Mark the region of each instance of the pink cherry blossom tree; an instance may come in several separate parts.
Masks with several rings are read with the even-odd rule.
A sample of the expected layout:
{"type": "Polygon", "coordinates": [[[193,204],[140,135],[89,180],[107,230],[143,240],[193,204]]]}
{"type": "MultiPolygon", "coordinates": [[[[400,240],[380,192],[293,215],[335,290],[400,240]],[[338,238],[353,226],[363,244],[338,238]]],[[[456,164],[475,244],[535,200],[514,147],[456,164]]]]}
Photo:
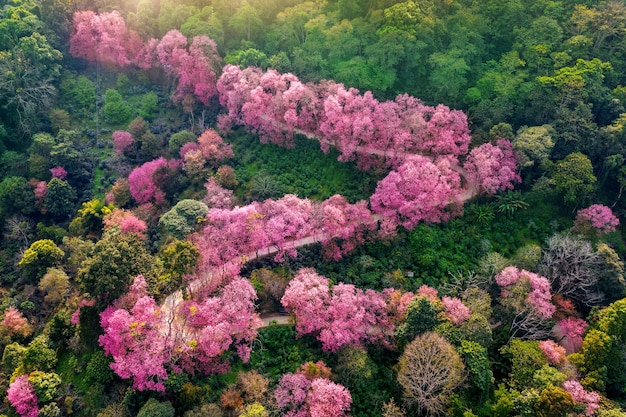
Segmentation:
{"type": "Polygon", "coordinates": [[[242,261],[246,260],[248,256],[255,254],[257,250],[269,246],[263,227],[263,215],[259,212],[258,202],[249,205],[232,209],[222,209],[214,208],[210,209],[206,217],[206,225],[198,232],[193,234],[189,237],[200,253],[200,258],[197,276],[213,275],[214,271],[233,272],[237,273],[242,261]]]}
{"type": "Polygon", "coordinates": [[[117,226],[122,234],[135,233],[140,237],[145,239],[145,233],[147,229],[146,223],[142,220],[135,216],[132,212],[122,209],[115,208],[112,212],[104,216],[103,220],[104,226],[104,230],[108,230],[117,226]]]}
{"type": "Polygon", "coordinates": [[[282,376],[279,383],[274,392],[274,395],[278,406],[282,411],[284,416],[291,417],[341,417],[346,416],[349,411],[352,400],[350,393],[346,388],[325,378],[316,378],[310,381],[303,374],[293,374],[289,373],[282,376]]]}
{"type": "Polygon", "coordinates": [[[91,62],[110,63],[122,67],[129,65],[143,45],[137,33],[127,28],[123,18],[117,11],[107,13],[97,14],[91,11],[79,11],[74,14],[73,21],[74,31],[70,38],[70,53],[75,57],[83,58],[91,62]]]}
{"type": "Polygon", "coordinates": [[[64,180],[65,179],[67,175],[67,171],[61,166],[56,166],[58,167],[51,168],[50,171],[53,178],[58,178],[62,180],[64,180]]]}
{"type": "Polygon", "coordinates": [[[28,375],[20,375],[10,384],[7,393],[7,398],[9,402],[15,409],[18,414],[22,417],[37,417],[39,412],[38,405],[38,399],[34,387],[28,380],[28,375]]]}
{"type": "Polygon", "coordinates": [[[222,137],[213,129],[207,129],[203,134],[198,137],[198,141],[199,149],[207,162],[212,168],[217,168],[222,160],[234,157],[231,144],[225,143],[222,137]]]}
{"type": "Polygon", "coordinates": [[[496,275],[496,283],[501,286],[500,302],[512,313],[513,317],[511,328],[512,335],[532,339],[541,339],[549,336],[550,328],[549,321],[557,309],[551,301],[550,283],[546,277],[512,266],[505,269],[496,275]]]}
{"type": "Polygon", "coordinates": [[[574,222],[573,230],[583,233],[591,233],[598,235],[614,232],[619,224],[619,219],[617,218],[609,207],[599,204],[595,204],[585,209],[578,210],[576,218],[574,222]]]}
{"type": "Polygon", "coordinates": [[[114,151],[117,153],[122,154],[131,150],[134,144],[134,140],[130,132],[124,131],[116,131],[112,133],[112,138],[114,147],[114,151]]]}
{"type": "Polygon", "coordinates": [[[469,129],[466,115],[460,111],[450,109],[446,106],[439,104],[436,108],[424,105],[420,100],[405,94],[396,97],[395,102],[398,107],[398,116],[400,127],[396,136],[395,147],[407,153],[416,153],[434,156],[448,155],[453,156],[458,156],[467,154],[470,138],[469,129]]]}
{"type": "Polygon", "coordinates": [[[206,190],[206,194],[201,201],[206,204],[209,208],[224,209],[230,209],[234,205],[235,199],[233,191],[222,187],[218,184],[214,177],[211,177],[204,185],[206,190]]]}
{"type": "Polygon", "coordinates": [[[222,74],[218,80],[216,87],[218,91],[220,103],[227,111],[225,114],[221,114],[218,119],[218,126],[221,132],[228,133],[235,125],[244,125],[244,114],[242,111],[243,106],[251,100],[251,91],[259,85],[262,74],[261,70],[255,67],[250,67],[242,70],[239,66],[228,64],[222,70],[222,74]]]}
{"type": "Polygon", "coordinates": [[[22,313],[18,310],[13,307],[9,307],[4,313],[4,316],[0,324],[4,329],[9,336],[18,335],[25,337],[32,333],[32,327],[22,313]]]}
{"type": "Polygon", "coordinates": [[[582,347],[583,339],[588,323],[581,318],[570,316],[558,321],[558,326],[562,335],[567,342],[566,346],[569,354],[578,351],[582,347]]]}
{"type": "Polygon", "coordinates": [[[112,356],[113,360],[111,368],[119,376],[124,379],[133,378],[133,387],[139,390],[146,390],[165,391],[164,381],[168,379],[166,365],[170,361],[174,340],[165,336],[162,327],[162,313],[159,307],[151,297],[144,295],[138,299],[130,310],[119,308],[110,307],[101,314],[101,325],[105,333],[98,339],[106,354],[112,356]]]}
{"type": "Polygon", "coordinates": [[[372,231],[376,229],[376,222],[367,206],[366,201],[361,201],[351,205],[343,196],[338,195],[334,195],[323,202],[314,212],[315,224],[318,233],[322,232],[319,239],[326,251],[328,257],[333,259],[338,260],[345,254],[350,252],[358,245],[364,243],[367,231],[372,231]]]}
{"type": "Polygon", "coordinates": [[[487,143],[475,148],[470,152],[464,165],[470,177],[479,184],[482,190],[488,194],[495,194],[498,190],[513,189],[513,184],[517,182],[521,182],[521,178],[517,172],[517,166],[511,143],[507,140],[502,139],[497,141],[497,146],[487,143]]]}
{"type": "Polygon", "coordinates": [[[294,195],[286,195],[278,200],[267,200],[260,205],[260,212],[263,216],[264,221],[263,228],[269,244],[276,246],[279,249],[274,259],[278,262],[283,262],[285,255],[295,257],[297,253],[293,243],[296,240],[307,236],[311,234],[313,230],[311,219],[313,211],[313,206],[310,200],[306,199],[301,199],[294,195]]]}
{"type": "Polygon", "coordinates": [[[164,202],[165,194],[157,186],[155,182],[155,174],[159,168],[166,167],[169,163],[162,157],[145,163],[139,167],[135,168],[130,174],[128,178],[130,191],[132,196],[137,203],[141,204],[149,202],[153,202],[160,204],[164,202]]]}
{"type": "Polygon", "coordinates": [[[454,325],[460,326],[469,318],[471,314],[471,310],[466,306],[463,303],[459,298],[453,297],[443,296],[442,300],[445,315],[449,318],[454,325]]]}
{"type": "Polygon", "coordinates": [[[541,350],[551,364],[556,365],[563,364],[566,360],[566,350],[561,346],[557,343],[551,340],[539,341],[539,346],[541,350]]]}
{"type": "Polygon", "coordinates": [[[306,400],[310,417],[339,417],[346,416],[349,411],[352,400],[351,396],[348,390],[344,387],[327,379],[318,378],[313,380],[306,400]]]}
{"type": "Polygon", "coordinates": [[[572,395],[573,400],[580,403],[586,404],[585,415],[588,416],[593,416],[600,407],[599,403],[600,401],[600,395],[596,392],[590,392],[586,391],[578,381],[571,379],[563,382],[563,388],[572,395]]]}
{"type": "Polygon", "coordinates": [[[392,219],[407,229],[413,229],[419,221],[432,222],[439,222],[447,220],[459,213],[459,206],[458,197],[462,192],[459,174],[452,169],[452,161],[446,157],[433,162],[428,158],[418,155],[407,159],[397,170],[391,172],[382,180],[378,184],[375,192],[370,199],[372,210],[376,213],[392,219]]]}
{"type": "Polygon", "coordinates": [[[98,339],[106,354],[113,357],[112,369],[122,378],[132,378],[134,389],[164,391],[169,372],[178,372],[182,369],[190,373],[201,372],[224,372],[229,366],[221,358],[222,353],[233,347],[244,362],[249,359],[251,344],[261,323],[253,305],[257,295],[250,282],[240,277],[235,277],[216,292],[200,301],[196,300],[185,301],[170,307],[160,307],[146,293],[147,286],[143,277],[138,276],[128,294],[118,300],[101,314],[101,324],[105,333],[98,339]]]}
{"type": "Polygon", "coordinates": [[[300,270],[290,282],[281,301],[282,305],[296,315],[296,329],[299,334],[314,334],[322,343],[323,349],[335,352],[344,345],[359,345],[366,342],[377,343],[390,346],[388,336],[395,326],[387,304],[386,297],[389,293],[381,293],[371,290],[362,291],[352,285],[340,283],[330,289],[328,279],[316,273],[313,269],[305,268],[300,270]]]}

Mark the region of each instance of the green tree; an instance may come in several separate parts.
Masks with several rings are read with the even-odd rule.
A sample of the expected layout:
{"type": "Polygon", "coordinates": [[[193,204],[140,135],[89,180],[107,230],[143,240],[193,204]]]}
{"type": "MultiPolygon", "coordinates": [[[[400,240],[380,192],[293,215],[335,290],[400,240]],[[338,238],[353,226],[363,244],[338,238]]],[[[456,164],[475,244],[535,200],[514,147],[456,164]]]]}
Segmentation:
{"type": "Polygon", "coordinates": [[[182,130],[171,135],[171,136],[168,142],[169,150],[172,156],[177,156],[182,146],[187,143],[194,142],[197,140],[197,135],[190,131],[186,130],[182,130]]]}
{"type": "Polygon", "coordinates": [[[588,157],[581,153],[576,152],[568,155],[562,160],[557,163],[552,177],[557,191],[562,195],[565,202],[569,204],[583,205],[590,197],[594,190],[597,179],[593,173],[593,167],[588,157]]]}
{"type": "Polygon", "coordinates": [[[44,403],[50,401],[56,398],[58,389],[61,384],[61,379],[58,374],[51,372],[34,371],[28,376],[28,380],[33,386],[37,395],[38,403],[44,403]]]}
{"type": "Polygon", "coordinates": [[[199,251],[193,244],[187,241],[174,240],[162,248],[158,257],[162,263],[165,272],[158,278],[157,291],[161,293],[168,293],[179,288],[182,283],[182,279],[183,275],[192,273],[196,266],[199,256],[199,251]]]}
{"type": "Polygon", "coordinates": [[[119,92],[114,89],[108,89],[105,94],[104,116],[109,123],[113,125],[121,125],[128,122],[133,115],[133,110],[125,101],[119,92]]]}
{"type": "Polygon", "coordinates": [[[535,165],[544,166],[549,159],[554,143],[552,137],[554,130],[551,125],[544,125],[540,126],[533,126],[529,127],[525,126],[519,129],[513,141],[513,147],[520,159],[518,164],[523,168],[529,168],[535,165]]]}
{"type": "Polygon", "coordinates": [[[576,410],[576,405],[570,393],[558,386],[554,386],[550,385],[541,391],[535,405],[535,409],[537,417],[561,417],[569,415],[576,410]]]}
{"type": "Polygon", "coordinates": [[[406,343],[412,340],[417,336],[426,332],[433,331],[440,321],[438,315],[442,310],[441,305],[422,296],[418,296],[411,301],[407,309],[405,322],[397,328],[396,333],[399,341],[406,343]]]}
{"type": "Polygon", "coordinates": [[[143,95],[141,99],[140,107],[138,111],[139,116],[147,120],[153,120],[157,115],[159,110],[158,103],[158,97],[155,92],[150,92],[143,95]]]}
{"type": "Polygon", "coordinates": [[[72,75],[64,78],[60,85],[61,94],[71,113],[75,113],[80,116],[84,116],[94,111],[96,102],[96,88],[93,82],[84,76],[78,76],[72,75]]]}
{"type": "Polygon", "coordinates": [[[95,244],[88,258],[81,263],[77,277],[83,290],[98,300],[100,307],[104,307],[127,291],[132,279],[139,274],[147,275],[148,281],[155,260],[148,252],[143,241],[134,233],[129,234],[113,234],[105,236],[95,244]]]}
{"type": "Polygon", "coordinates": [[[50,346],[48,336],[44,335],[40,335],[31,341],[24,352],[20,365],[16,374],[27,374],[36,370],[47,372],[53,370],[57,363],[58,359],[56,352],[50,346]]]}
{"type": "Polygon", "coordinates": [[[32,188],[24,177],[6,177],[0,183],[0,212],[4,218],[5,217],[13,214],[20,213],[27,215],[32,213],[34,210],[34,193],[32,188]]]}
{"type": "Polygon", "coordinates": [[[263,23],[259,16],[258,11],[247,2],[244,0],[241,5],[230,18],[228,22],[229,28],[234,31],[237,38],[244,39],[248,41],[253,41],[257,40],[257,36],[263,27],[263,23]]]}
{"type": "Polygon", "coordinates": [[[69,279],[67,275],[63,270],[56,268],[48,268],[46,272],[40,281],[38,286],[40,290],[46,293],[44,300],[50,303],[56,304],[62,301],[67,293],[69,288],[69,279]]]}
{"type": "Polygon", "coordinates": [[[530,385],[535,371],[547,364],[547,360],[541,350],[537,341],[525,341],[518,339],[512,339],[509,344],[502,347],[500,351],[504,356],[510,360],[511,369],[509,373],[509,381],[512,386],[522,389],[530,385]]]}
{"type": "Polygon", "coordinates": [[[179,202],[169,211],[164,214],[159,220],[159,226],[167,233],[179,239],[182,239],[192,232],[200,223],[209,210],[205,203],[190,199],[186,199],[179,202]]]}
{"type": "Polygon", "coordinates": [[[473,393],[472,398],[482,401],[487,398],[493,384],[494,378],[490,366],[490,362],[486,348],[475,342],[463,340],[458,350],[468,370],[468,381],[471,386],[471,390],[473,393]]]}
{"type": "Polygon", "coordinates": [[[46,194],[45,207],[49,214],[58,219],[62,219],[69,218],[75,211],[75,207],[76,193],[73,187],[66,181],[57,178],[53,178],[48,182],[46,194]]]}
{"type": "Polygon", "coordinates": [[[180,31],[189,38],[196,36],[205,35],[214,40],[220,46],[224,44],[224,32],[222,24],[212,6],[205,6],[197,13],[189,17],[185,23],[181,26],[180,31]]]}
{"type": "Polygon", "coordinates": [[[170,402],[160,402],[154,398],[150,398],[138,412],[137,417],[174,417],[174,409],[170,402]]]}
{"type": "Polygon", "coordinates": [[[29,248],[25,252],[18,264],[24,271],[24,273],[30,282],[37,282],[46,272],[47,268],[58,266],[61,262],[65,254],[52,240],[46,239],[33,242],[29,248]]]}

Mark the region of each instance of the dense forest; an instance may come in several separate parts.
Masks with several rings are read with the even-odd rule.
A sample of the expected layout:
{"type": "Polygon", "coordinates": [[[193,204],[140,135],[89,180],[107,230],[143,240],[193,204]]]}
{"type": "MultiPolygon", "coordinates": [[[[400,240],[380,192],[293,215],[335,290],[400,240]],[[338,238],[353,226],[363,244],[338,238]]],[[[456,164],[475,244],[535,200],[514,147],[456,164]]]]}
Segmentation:
{"type": "Polygon", "coordinates": [[[0,0],[0,392],[0,417],[230,417],[575,416],[626,417],[626,291],[624,230],[626,169],[626,3],[618,0],[408,0],[0,0]]]}

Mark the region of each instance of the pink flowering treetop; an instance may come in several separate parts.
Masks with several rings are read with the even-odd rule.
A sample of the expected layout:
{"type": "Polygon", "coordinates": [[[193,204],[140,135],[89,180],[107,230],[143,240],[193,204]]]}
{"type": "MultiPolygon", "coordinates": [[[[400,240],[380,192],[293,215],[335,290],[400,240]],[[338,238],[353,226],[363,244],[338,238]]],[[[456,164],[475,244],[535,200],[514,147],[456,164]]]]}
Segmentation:
{"type": "Polygon", "coordinates": [[[577,381],[572,379],[567,381],[563,382],[563,388],[572,395],[573,400],[582,404],[586,404],[585,415],[588,416],[593,416],[600,407],[599,403],[600,401],[600,395],[596,392],[589,392],[585,390],[581,384],[577,381]]]}
{"type": "Polygon", "coordinates": [[[217,94],[216,84],[217,78],[214,68],[219,65],[219,58],[216,45],[214,41],[205,36],[197,36],[193,38],[192,43],[188,46],[187,38],[176,30],[170,30],[160,41],[156,47],[156,59],[165,72],[178,78],[176,99],[181,100],[187,95],[192,95],[208,106],[209,99],[217,94]]]}
{"type": "Polygon", "coordinates": [[[218,184],[214,177],[211,177],[204,185],[206,191],[206,195],[201,201],[206,204],[209,208],[224,209],[230,209],[234,205],[235,199],[233,191],[222,187],[218,184]]]}
{"type": "Polygon", "coordinates": [[[109,307],[101,315],[101,325],[105,333],[99,337],[99,342],[106,354],[112,356],[113,360],[111,368],[119,376],[124,379],[133,378],[133,387],[139,390],[146,390],[165,391],[164,381],[168,378],[166,364],[170,362],[174,340],[165,336],[163,329],[163,319],[162,312],[159,307],[151,297],[146,295],[139,298],[130,310],[119,308],[109,307]]]}
{"type": "Polygon", "coordinates": [[[517,166],[515,157],[511,143],[507,140],[502,139],[497,141],[497,146],[486,143],[472,150],[466,160],[464,166],[468,173],[477,183],[486,194],[494,194],[499,190],[513,189],[513,184],[517,182],[521,182],[521,178],[517,172],[517,166]]]}
{"type": "Polygon", "coordinates": [[[70,38],[70,53],[75,57],[83,58],[91,62],[110,63],[122,67],[129,65],[143,45],[137,33],[127,28],[123,18],[117,11],[107,13],[97,14],[91,11],[79,11],[74,14],[73,21],[74,31],[70,38]]]}
{"type": "Polygon", "coordinates": [[[9,402],[15,409],[18,414],[22,417],[38,417],[38,399],[34,387],[28,380],[28,375],[20,375],[10,384],[7,393],[7,398],[9,402]]]}
{"type": "Polygon", "coordinates": [[[224,142],[222,137],[213,129],[207,129],[203,134],[199,136],[198,141],[199,149],[207,162],[210,165],[214,168],[217,168],[222,160],[234,157],[231,145],[224,142]]]}
{"type": "Polygon", "coordinates": [[[251,67],[242,70],[239,66],[228,64],[222,70],[222,74],[217,82],[217,88],[219,95],[220,104],[228,111],[224,114],[220,115],[218,119],[218,126],[221,132],[227,132],[237,125],[244,125],[244,114],[242,111],[243,106],[251,100],[251,91],[259,85],[262,72],[259,68],[251,67]]]}
{"type": "Polygon", "coordinates": [[[262,143],[270,142],[290,148],[295,146],[293,139],[294,129],[300,126],[297,106],[299,97],[295,90],[304,95],[306,94],[306,87],[301,84],[295,75],[289,73],[281,74],[271,69],[261,76],[258,86],[250,91],[250,99],[242,107],[245,122],[249,129],[258,134],[262,143]],[[289,94],[285,94],[293,87],[289,94]]]}
{"type": "Polygon", "coordinates": [[[216,84],[217,78],[215,70],[221,66],[221,59],[217,51],[217,46],[215,41],[205,36],[195,36],[191,44],[188,49],[188,53],[182,65],[177,68],[178,79],[177,90],[177,99],[183,99],[187,94],[191,94],[205,105],[209,105],[209,99],[217,94],[216,84]]]}
{"type": "Polygon", "coordinates": [[[50,171],[53,178],[58,178],[62,180],[64,180],[65,179],[67,175],[67,171],[61,166],[56,166],[58,167],[51,168],[50,171]]]}
{"type": "Polygon", "coordinates": [[[5,330],[9,336],[15,335],[19,335],[25,337],[31,334],[32,328],[28,321],[21,312],[13,307],[9,307],[4,313],[4,316],[0,324],[5,330]]]}
{"type": "Polygon", "coordinates": [[[434,288],[424,284],[419,287],[416,295],[419,296],[428,298],[431,301],[437,301],[438,299],[438,291],[434,288]]]}
{"type": "Polygon", "coordinates": [[[296,315],[296,329],[299,334],[314,334],[322,343],[323,349],[335,352],[344,345],[359,345],[366,342],[383,344],[389,346],[387,335],[395,327],[387,304],[386,297],[387,293],[381,293],[371,290],[363,291],[351,285],[342,283],[330,288],[328,279],[317,274],[313,269],[305,268],[300,270],[290,282],[281,301],[282,305],[296,315]]]}
{"type": "Polygon", "coordinates": [[[450,320],[454,325],[460,326],[469,318],[471,314],[471,310],[466,306],[463,303],[460,299],[454,297],[442,296],[442,301],[444,308],[444,313],[450,320]]]}
{"type": "Polygon", "coordinates": [[[541,350],[550,363],[554,365],[558,365],[563,364],[566,360],[566,350],[561,346],[557,343],[551,340],[539,341],[539,346],[541,350]]]}
{"type": "Polygon", "coordinates": [[[434,107],[424,105],[419,99],[412,97],[407,94],[403,94],[396,97],[395,102],[398,107],[398,118],[400,124],[395,142],[396,149],[401,149],[408,153],[419,153],[434,156],[449,155],[456,156],[465,155],[468,150],[469,143],[471,139],[466,115],[461,111],[449,109],[445,104],[434,107]]]}
{"type": "Polygon", "coordinates": [[[615,216],[610,208],[606,206],[598,204],[596,204],[584,209],[578,210],[576,218],[574,222],[573,230],[583,233],[592,232],[598,235],[613,232],[619,224],[619,219],[615,216]]]}
{"type": "Polygon", "coordinates": [[[351,396],[348,390],[341,385],[326,379],[318,378],[313,380],[307,397],[306,402],[311,417],[339,417],[346,416],[349,411],[352,400],[351,396]]]}
{"type": "Polygon", "coordinates": [[[131,150],[134,142],[134,140],[130,132],[124,131],[116,131],[112,133],[112,138],[115,152],[121,154],[131,150]]]}
{"type": "Polygon", "coordinates": [[[391,218],[407,229],[413,229],[420,220],[431,223],[445,221],[457,214],[455,201],[462,192],[459,174],[452,169],[452,161],[446,158],[433,162],[429,158],[418,155],[407,159],[403,164],[378,183],[375,193],[370,198],[372,209],[375,213],[391,218]]]}
{"type": "Polygon", "coordinates": [[[260,211],[263,216],[264,222],[263,227],[269,243],[277,247],[278,251],[275,258],[277,262],[282,262],[285,255],[292,257],[297,255],[295,248],[291,243],[295,240],[308,236],[313,230],[313,226],[311,220],[313,209],[312,203],[307,199],[301,199],[294,195],[286,195],[278,200],[267,200],[261,204],[260,211]]]}
{"type": "Polygon", "coordinates": [[[235,277],[216,293],[207,297],[202,302],[192,301],[183,303],[180,307],[180,313],[185,320],[186,326],[181,330],[185,333],[182,343],[177,343],[177,347],[181,352],[181,367],[186,371],[192,373],[198,370],[205,373],[226,370],[225,364],[221,358],[221,354],[230,348],[234,348],[242,361],[247,362],[250,356],[252,343],[262,322],[255,310],[256,293],[250,281],[240,277],[235,277]]]}
{"type": "Polygon", "coordinates": [[[206,223],[203,229],[190,237],[200,252],[202,268],[209,269],[219,267],[231,261],[240,259],[257,250],[268,246],[266,237],[263,227],[263,217],[257,203],[236,208],[232,209],[211,208],[206,216],[206,223]]]}
{"type": "Polygon", "coordinates": [[[365,240],[366,233],[376,229],[376,223],[365,201],[361,201],[351,205],[343,196],[335,195],[329,198],[316,208],[314,215],[316,219],[315,228],[316,226],[318,235],[321,230],[320,240],[329,258],[339,260],[343,255],[353,250],[358,244],[362,244],[365,240]]]}
{"type": "Polygon", "coordinates": [[[341,154],[339,160],[343,161],[354,160],[356,156],[357,148],[371,143],[376,133],[373,117],[379,103],[369,91],[362,95],[354,88],[346,89],[343,85],[338,84],[335,92],[327,97],[324,102],[324,117],[319,129],[323,135],[325,143],[321,149],[327,149],[329,144],[338,149],[341,154]]]}
{"type": "Polygon", "coordinates": [[[552,302],[551,289],[550,283],[547,278],[531,272],[511,266],[506,268],[496,275],[496,282],[501,288],[500,302],[511,310],[514,315],[511,331],[524,337],[536,339],[544,338],[550,334],[549,321],[554,315],[556,308],[552,302]]]}
{"type": "Polygon", "coordinates": [[[584,320],[580,318],[570,316],[558,321],[557,324],[564,339],[567,343],[565,346],[569,354],[577,351],[581,349],[583,341],[583,337],[588,326],[588,323],[584,320]]]}
{"type": "Polygon", "coordinates": [[[47,193],[47,182],[45,181],[37,181],[34,185],[34,190],[35,202],[36,206],[40,207],[44,205],[47,193]]]}
{"type": "Polygon", "coordinates": [[[244,362],[248,360],[252,342],[256,336],[256,329],[262,324],[254,308],[255,292],[249,281],[236,277],[222,287],[215,293],[201,301],[188,301],[166,308],[157,306],[154,300],[146,294],[147,286],[143,277],[138,276],[128,294],[118,300],[101,314],[101,324],[105,333],[98,339],[106,354],[113,357],[112,369],[122,378],[132,378],[134,389],[164,391],[169,372],[175,372],[223,372],[229,367],[221,358],[222,353],[233,347],[244,362]]]}
{"type": "Polygon", "coordinates": [[[120,232],[124,234],[133,233],[137,234],[139,237],[144,238],[147,230],[147,226],[145,222],[134,215],[132,212],[122,209],[115,208],[112,212],[104,216],[103,220],[104,226],[104,230],[108,230],[114,227],[119,228],[120,232]]]}
{"type": "Polygon", "coordinates": [[[158,188],[155,182],[155,174],[159,168],[166,167],[168,166],[168,162],[162,157],[145,163],[139,167],[135,168],[130,174],[128,178],[129,186],[131,194],[137,203],[141,204],[150,202],[154,202],[161,205],[164,202],[165,196],[164,192],[158,188]]]}
{"type": "Polygon", "coordinates": [[[551,301],[550,284],[548,279],[537,274],[511,266],[506,268],[496,275],[496,281],[504,290],[502,295],[506,298],[512,293],[512,287],[517,284],[529,284],[529,289],[526,297],[524,303],[531,307],[536,314],[545,319],[551,318],[556,310],[556,308],[551,301]]]}
{"type": "Polygon", "coordinates": [[[274,392],[277,404],[282,411],[283,415],[289,417],[341,417],[346,416],[349,411],[352,400],[350,393],[346,388],[325,378],[316,378],[310,381],[303,374],[293,374],[289,373],[282,376],[274,392]]]}
{"type": "Polygon", "coordinates": [[[329,327],[328,318],[326,313],[331,297],[328,278],[322,276],[316,273],[314,269],[310,268],[304,268],[299,270],[295,277],[289,283],[281,300],[281,304],[296,315],[296,329],[299,334],[305,334],[318,333],[323,329],[329,327]]]}

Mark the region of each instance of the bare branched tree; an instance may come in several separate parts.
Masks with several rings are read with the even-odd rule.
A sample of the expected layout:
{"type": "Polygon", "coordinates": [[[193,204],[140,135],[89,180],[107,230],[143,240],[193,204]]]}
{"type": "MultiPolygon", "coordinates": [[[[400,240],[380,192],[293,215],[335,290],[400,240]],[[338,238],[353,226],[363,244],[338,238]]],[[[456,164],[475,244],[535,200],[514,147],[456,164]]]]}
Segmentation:
{"type": "Polygon", "coordinates": [[[600,304],[605,297],[598,288],[599,272],[602,262],[602,258],[593,248],[590,242],[572,234],[555,234],[548,239],[546,248],[539,266],[539,272],[550,280],[553,293],[561,295],[584,305],[591,306],[600,304]]]}
{"type": "Polygon", "coordinates": [[[407,405],[416,407],[418,414],[437,415],[445,413],[450,397],[454,391],[464,380],[464,364],[456,349],[443,337],[435,333],[428,332],[419,336],[407,346],[399,362],[400,368],[398,375],[398,382],[403,387],[405,401],[407,405]]]}

